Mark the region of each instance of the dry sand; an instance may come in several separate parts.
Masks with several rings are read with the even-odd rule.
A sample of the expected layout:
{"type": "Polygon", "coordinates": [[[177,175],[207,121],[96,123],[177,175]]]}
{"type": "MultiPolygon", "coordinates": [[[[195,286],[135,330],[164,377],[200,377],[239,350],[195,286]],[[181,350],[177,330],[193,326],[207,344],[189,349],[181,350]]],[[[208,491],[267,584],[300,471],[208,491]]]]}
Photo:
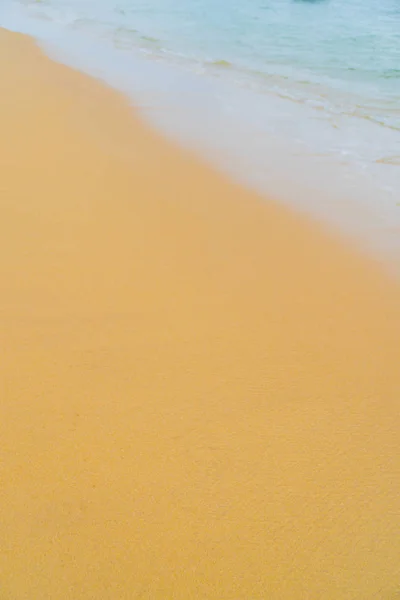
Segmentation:
{"type": "Polygon", "coordinates": [[[210,599],[223,600],[395,600],[400,589],[400,292],[377,266],[290,212],[240,189],[158,137],[136,120],[124,99],[95,81],[45,58],[28,38],[0,31],[0,393],[0,600],[210,599]]]}

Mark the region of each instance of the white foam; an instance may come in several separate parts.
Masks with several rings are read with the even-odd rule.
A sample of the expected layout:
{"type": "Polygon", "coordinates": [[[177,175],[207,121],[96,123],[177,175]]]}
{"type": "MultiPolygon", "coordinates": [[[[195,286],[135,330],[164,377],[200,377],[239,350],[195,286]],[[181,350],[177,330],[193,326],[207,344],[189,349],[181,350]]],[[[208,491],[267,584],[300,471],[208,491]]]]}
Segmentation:
{"type": "Polygon", "coordinates": [[[400,208],[397,204],[400,187],[400,170],[397,164],[378,162],[382,155],[400,155],[398,132],[378,127],[375,123],[345,115],[333,115],[273,94],[257,92],[228,80],[197,73],[161,60],[152,54],[147,59],[138,51],[125,52],[117,49],[106,39],[97,39],[67,28],[64,23],[29,17],[20,5],[9,1],[0,11],[0,23],[3,27],[33,35],[51,56],[101,79],[129,96],[145,117],[163,132],[196,151],[240,182],[271,195],[336,227],[343,232],[356,238],[378,255],[396,262],[400,257],[400,208]]]}

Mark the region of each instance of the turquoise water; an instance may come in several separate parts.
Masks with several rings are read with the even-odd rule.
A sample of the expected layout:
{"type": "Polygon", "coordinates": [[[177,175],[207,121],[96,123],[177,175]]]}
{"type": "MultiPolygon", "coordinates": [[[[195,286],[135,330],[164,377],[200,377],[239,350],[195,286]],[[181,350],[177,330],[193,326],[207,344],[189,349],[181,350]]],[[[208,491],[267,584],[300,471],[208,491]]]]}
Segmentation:
{"type": "Polygon", "coordinates": [[[125,49],[136,47],[197,63],[234,69],[243,76],[252,76],[259,85],[270,85],[284,94],[307,101],[326,98],[329,91],[339,92],[336,101],[343,104],[348,101],[348,108],[375,119],[382,124],[400,129],[400,4],[398,0],[201,0],[48,0],[33,1],[25,0],[21,3],[33,14],[49,18],[59,23],[111,38],[115,46],[125,49]],[[352,107],[349,97],[343,98],[340,94],[354,95],[352,107]]]}
{"type": "Polygon", "coordinates": [[[263,190],[298,202],[299,190],[303,188],[312,212],[353,229],[364,219],[364,236],[378,238],[393,248],[399,248],[400,202],[400,0],[27,0],[1,0],[0,25],[33,34],[55,52],[61,52],[64,59],[105,80],[132,96],[135,103],[153,107],[148,113],[156,124],[198,150],[222,167],[263,190]],[[348,200],[352,208],[345,211],[348,200]]]}

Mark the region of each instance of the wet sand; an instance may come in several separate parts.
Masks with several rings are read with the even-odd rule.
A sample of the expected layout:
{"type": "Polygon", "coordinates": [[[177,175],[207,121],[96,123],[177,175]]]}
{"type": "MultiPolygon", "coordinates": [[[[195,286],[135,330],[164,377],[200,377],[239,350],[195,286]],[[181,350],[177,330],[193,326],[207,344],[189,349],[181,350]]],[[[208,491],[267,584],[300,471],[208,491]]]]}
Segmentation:
{"type": "Polygon", "coordinates": [[[394,600],[400,595],[400,291],[379,266],[303,219],[236,186],[160,138],[135,118],[124,98],[87,77],[44,57],[29,39],[0,30],[0,544],[0,600],[176,599],[255,600],[394,600]]]}

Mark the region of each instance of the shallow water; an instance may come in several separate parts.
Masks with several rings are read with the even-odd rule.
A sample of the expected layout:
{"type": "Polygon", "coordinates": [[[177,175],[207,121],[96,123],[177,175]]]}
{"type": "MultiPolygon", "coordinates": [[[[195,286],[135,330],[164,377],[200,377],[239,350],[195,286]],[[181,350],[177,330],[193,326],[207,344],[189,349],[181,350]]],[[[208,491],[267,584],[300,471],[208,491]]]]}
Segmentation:
{"type": "Polygon", "coordinates": [[[96,30],[98,34],[112,37],[116,46],[147,46],[155,52],[162,51],[195,61],[225,67],[230,66],[270,81],[277,87],[281,86],[282,90],[307,100],[313,95],[324,97],[325,87],[356,95],[367,116],[373,114],[385,125],[400,129],[400,7],[395,0],[350,0],[322,0],[224,1],[217,3],[210,0],[150,0],[135,2],[131,0],[46,0],[32,2],[24,0],[23,4],[33,13],[84,30],[96,30]]]}
{"type": "Polygon", "coordinates": [[[339,225],[343,230],[357,234],[380,252],[400,257],[400,51],[400,5],[394,0],[350,0],[276,0],[270,1],[240,0],[213,2],[208,0],[49,0],[4,0],[0,13],[0,24],[35,35],[66,60],[100,77],[132,96],[155,123],[203,153],[240,179],[339,225]]]}

